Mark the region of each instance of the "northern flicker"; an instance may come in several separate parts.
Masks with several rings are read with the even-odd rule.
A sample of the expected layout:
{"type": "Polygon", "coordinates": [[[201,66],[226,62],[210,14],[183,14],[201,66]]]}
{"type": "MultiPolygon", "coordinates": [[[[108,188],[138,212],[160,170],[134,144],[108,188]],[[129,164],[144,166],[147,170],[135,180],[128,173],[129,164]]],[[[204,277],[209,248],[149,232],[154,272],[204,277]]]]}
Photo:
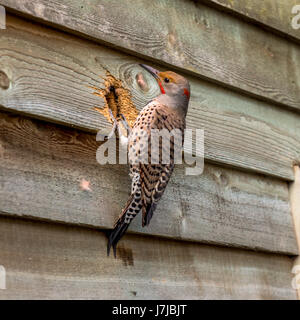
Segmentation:
{"type": "Polygon", "coordinates": [[[153,148],[151,148],[151,135],[153,131],[161,130],[165,129],[169,132],[176,130],[180,132],[180,148],[182,148],[185,125],[185,119],[188,107],[190,92],[190,86],[188,80],[181,76],[171,71],[161,72],[151,67],[141,64],[140,66],[147,70],[156,80],[160,89],[159,95],[147,104],[141,111],[134,124],[131,132],[128,137],[128,149],[130,168],[130,176],[132,180],[131,190],[131,194],[126,204],[109,237],[107,249],[108,256],[112,246],[116,257],[116,245],[123,235],[136,215],[142,212],[142,225],[143,227],[148,225],[159,201],[167,185],[174,168],[174,158],[175,140],[174,136],[170,136],[169,151],[169,162],[162,161],[162,154],[165,150],[160,143],[157,153],[158,153],[159,160],[153,163],[152,158],[153,148]]]}

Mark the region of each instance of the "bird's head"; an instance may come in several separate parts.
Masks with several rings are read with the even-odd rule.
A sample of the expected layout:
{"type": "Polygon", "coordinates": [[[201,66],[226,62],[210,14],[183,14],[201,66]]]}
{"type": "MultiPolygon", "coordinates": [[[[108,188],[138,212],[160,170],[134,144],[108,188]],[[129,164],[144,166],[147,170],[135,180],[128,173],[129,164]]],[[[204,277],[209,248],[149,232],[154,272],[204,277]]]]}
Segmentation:
{"type": "Polygon", "coordinates": [[[156,99],[160,102],[165,104],[171,107],[180,108],[186,113],[187,111],[190,95],[190,86],[188,80],[182,76],[172,71],[167,71],[161,72],[149,66],[142,64],[139,65],[149,72],[157,81],[160,88],[160,94],[156,99]]]}

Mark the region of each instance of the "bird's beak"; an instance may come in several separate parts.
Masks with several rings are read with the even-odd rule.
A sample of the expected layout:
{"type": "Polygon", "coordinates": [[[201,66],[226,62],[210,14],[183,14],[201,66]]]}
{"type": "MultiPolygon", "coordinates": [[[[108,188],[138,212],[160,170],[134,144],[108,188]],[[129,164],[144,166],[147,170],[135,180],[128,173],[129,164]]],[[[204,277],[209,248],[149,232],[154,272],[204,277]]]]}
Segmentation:
{"type": "Polygon", "coordinates": [[[157,80],[159,79],[159,78],[158,74],[161,72],[149,66],[144,64],[140,64],[140,66],[146,70],[157,80]]]}

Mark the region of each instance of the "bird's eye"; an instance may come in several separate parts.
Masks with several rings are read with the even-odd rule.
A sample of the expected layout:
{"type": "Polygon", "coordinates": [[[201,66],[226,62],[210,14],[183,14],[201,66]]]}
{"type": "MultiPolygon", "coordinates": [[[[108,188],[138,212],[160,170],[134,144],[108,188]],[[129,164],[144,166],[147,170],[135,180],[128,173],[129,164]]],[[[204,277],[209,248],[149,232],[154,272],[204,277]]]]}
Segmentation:
{"type": "Polygon", "coordinates": [[[170,82],[169,78],[164,78],[164,82],[167,83],[169,83],[170,82]]]}

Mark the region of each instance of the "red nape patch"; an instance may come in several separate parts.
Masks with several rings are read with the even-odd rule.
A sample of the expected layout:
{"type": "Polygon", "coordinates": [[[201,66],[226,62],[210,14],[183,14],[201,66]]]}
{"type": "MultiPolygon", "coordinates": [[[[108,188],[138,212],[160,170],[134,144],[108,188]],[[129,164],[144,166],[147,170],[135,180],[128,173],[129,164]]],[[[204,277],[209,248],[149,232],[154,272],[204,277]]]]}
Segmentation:
{"type": "Polygon", "coordinates": [[[189,100],[190,94],[190,93],[188,89],[184,88],[184,92],[183,95],[186,95],[189,100]]]}
{"type": "Polygon", "coordinates": [[[162,94],[165,94],[165,91],[163,87],[161,82],[159,80],[158,82],[159,86],[162,94]]]}

